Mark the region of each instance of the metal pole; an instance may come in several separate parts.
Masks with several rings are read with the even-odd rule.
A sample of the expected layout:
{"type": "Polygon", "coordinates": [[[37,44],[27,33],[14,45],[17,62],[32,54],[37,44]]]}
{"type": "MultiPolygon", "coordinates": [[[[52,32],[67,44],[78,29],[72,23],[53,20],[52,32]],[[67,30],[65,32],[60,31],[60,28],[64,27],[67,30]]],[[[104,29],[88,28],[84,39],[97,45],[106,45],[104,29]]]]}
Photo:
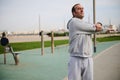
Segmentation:
{"type": "Polygon", "coordinates": [[[38,31],[40,37],[41,35],[41,25],[40,18],[40,14],[39,16],[39,21],[38,19],[39,29],[39,33],[38,31]]]}
{"type": "MultiPolygon", "coordinates": [[[[93,22],[95,25],[96,21],[96,11],[95,4],[95,0],[93,0],[93,22]]],[[[96,34],[94,34],[94,52],[96,52],[96,34]]]]}

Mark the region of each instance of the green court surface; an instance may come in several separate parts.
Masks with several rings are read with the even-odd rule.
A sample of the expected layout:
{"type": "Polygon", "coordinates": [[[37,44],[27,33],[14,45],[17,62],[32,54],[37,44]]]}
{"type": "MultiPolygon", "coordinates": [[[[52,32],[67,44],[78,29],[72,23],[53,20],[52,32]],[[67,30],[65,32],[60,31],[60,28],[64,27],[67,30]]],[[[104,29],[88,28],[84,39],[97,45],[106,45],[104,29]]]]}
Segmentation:
{"type": "MultiPolygon", "coordinates": [[[[45,48],[45,51],[43,56],[41,56],[41,51],[40,49],[36,49],[30,50],[20,51],[21,54],[19,54],[20,64],[16,66],[15,64],[14,66],[14,61],[12,55],[10,54],[11,53],[7,54],[7,64],[2,63],[4,62],[3,54],[0,55],[0,80],[63,80],[67,75],[67,66],[69,58],[68,47],[68,45],[63,46],[55,47],[55,50],[53,54],[51,52],[51,48],[45,48]]],[[[102,51],[103,51],[108,48],[115,44],[120,43],[120,41],[114,41],[110,42],[106,42],[98,43],[97,46],[97,52],[93,54],[95,55],[95,56],[102,51]]]]}

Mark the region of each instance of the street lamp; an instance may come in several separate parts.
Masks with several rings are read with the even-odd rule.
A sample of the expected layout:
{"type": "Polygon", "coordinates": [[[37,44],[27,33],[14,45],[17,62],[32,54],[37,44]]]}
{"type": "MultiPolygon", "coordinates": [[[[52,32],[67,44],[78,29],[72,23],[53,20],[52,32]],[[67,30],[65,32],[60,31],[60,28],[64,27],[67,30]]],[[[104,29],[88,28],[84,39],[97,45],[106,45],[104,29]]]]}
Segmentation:
{"type": "MultiPolygon", "coordinates": [[[[96,21],[96,17],[95,4],[95,0],[93,0],[93,22],[95,25],[96,21]]],[[[94,52],[96,52],[96,34],[94,32],[94,40],[93,38],[94,42],[94,52]]]]}

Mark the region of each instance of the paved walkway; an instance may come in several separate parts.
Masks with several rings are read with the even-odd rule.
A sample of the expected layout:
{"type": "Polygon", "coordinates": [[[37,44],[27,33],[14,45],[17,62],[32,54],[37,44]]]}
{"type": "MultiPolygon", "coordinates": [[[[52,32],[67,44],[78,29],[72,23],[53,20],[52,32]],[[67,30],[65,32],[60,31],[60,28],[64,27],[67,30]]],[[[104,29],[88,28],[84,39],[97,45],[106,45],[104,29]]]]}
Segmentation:
{"type": "MultiPolygon", "coordinates": [[[[67,67],[69,55],[68,50],[68,46],[59,46],[61,47],[56,47],[55,50],[54,54],[51,53],[51,48],[45,48],[45,54],[42,56],[41,57],[40,49],[35,49],[31,50],[21,51],[22,54],[20,54],[20,64],[17,66],[14,65],[14,61],[12,56],[11,54],[7,54],[7,65],[3,64],[3,55],[4,54],[0,55],[0,80],[63,80],[67,75],[67,67]]],[[[120,41],[114,41],[112,42],[98,43],[97,46],[97,51],[95,54],[94,60],[95,66],[94,65],[95,76],[95,80],[116,80],[120,80],[118,75],[120,74],[119,72],[120,72],[119,56],[117,52],[120,52],[120,47],[120,41]],[[119,44],[119,45],[115,46],[111,48],[110,47],[113,45],[117,45],[115,44],[119,44]],[[109,47],[110,49],[108,49],[109,47]],[[113,53],[114,51],[114,55],[113,53]],[[102,52],[103,51],[105,52],[102,52]],[[110,76],[110,79],[109,78],[110,76]]]]}
{"type": "Polygon", "coordinates": [[[94,80],[120,80],[120,43],[118,44],[113,46],[102,52],[96,56],[94,58],[94,80]]]}
{"type": "MultiPolygon", "coordinates": [[[[96,55],[95,54],[93,61],[94,59],[94,80],[120,80],[120,43],[113,45],[110,47],[101,52],[97,51],[100,53],[96,55]]],[[[100,49],[100,45],[99,47],[99,51],[101,49],[105,48],[106,45],[102,48],[102,45],[100,49]]],[[[64,80],[68,80],[66,76],[64,79],[64,80]]]]}

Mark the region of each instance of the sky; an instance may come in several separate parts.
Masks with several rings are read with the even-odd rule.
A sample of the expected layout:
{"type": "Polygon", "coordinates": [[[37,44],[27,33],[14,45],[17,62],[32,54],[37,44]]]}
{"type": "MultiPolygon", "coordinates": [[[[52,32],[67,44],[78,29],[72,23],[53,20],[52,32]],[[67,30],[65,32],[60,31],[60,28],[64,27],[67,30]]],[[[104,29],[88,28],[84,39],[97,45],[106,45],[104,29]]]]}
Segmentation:
{"type": "MultiPolygon", "coordinates": [[[[93,0],[0,0],[0,33],[1,31],[18,32],[29,32],[42,30],[48,30],[50,31],[60,29],[66,29],[66,25],[69,19],[72,18],[71,9],[74,4],[78,3],[82,4],[84,8],[85,14],[84,20],[86,21],[90,21],[88,22],[93,23],[93,0]],[[39,24],[40,22],[40,26],[39,28],[39,24]]],[[[108,25],[111,21],[111,24],[118,26],[120,23],[120,1],[118,0],[96,0],[96,22],[98,22],[98,21],[103,23],[103,25],[108,25]]]]}

